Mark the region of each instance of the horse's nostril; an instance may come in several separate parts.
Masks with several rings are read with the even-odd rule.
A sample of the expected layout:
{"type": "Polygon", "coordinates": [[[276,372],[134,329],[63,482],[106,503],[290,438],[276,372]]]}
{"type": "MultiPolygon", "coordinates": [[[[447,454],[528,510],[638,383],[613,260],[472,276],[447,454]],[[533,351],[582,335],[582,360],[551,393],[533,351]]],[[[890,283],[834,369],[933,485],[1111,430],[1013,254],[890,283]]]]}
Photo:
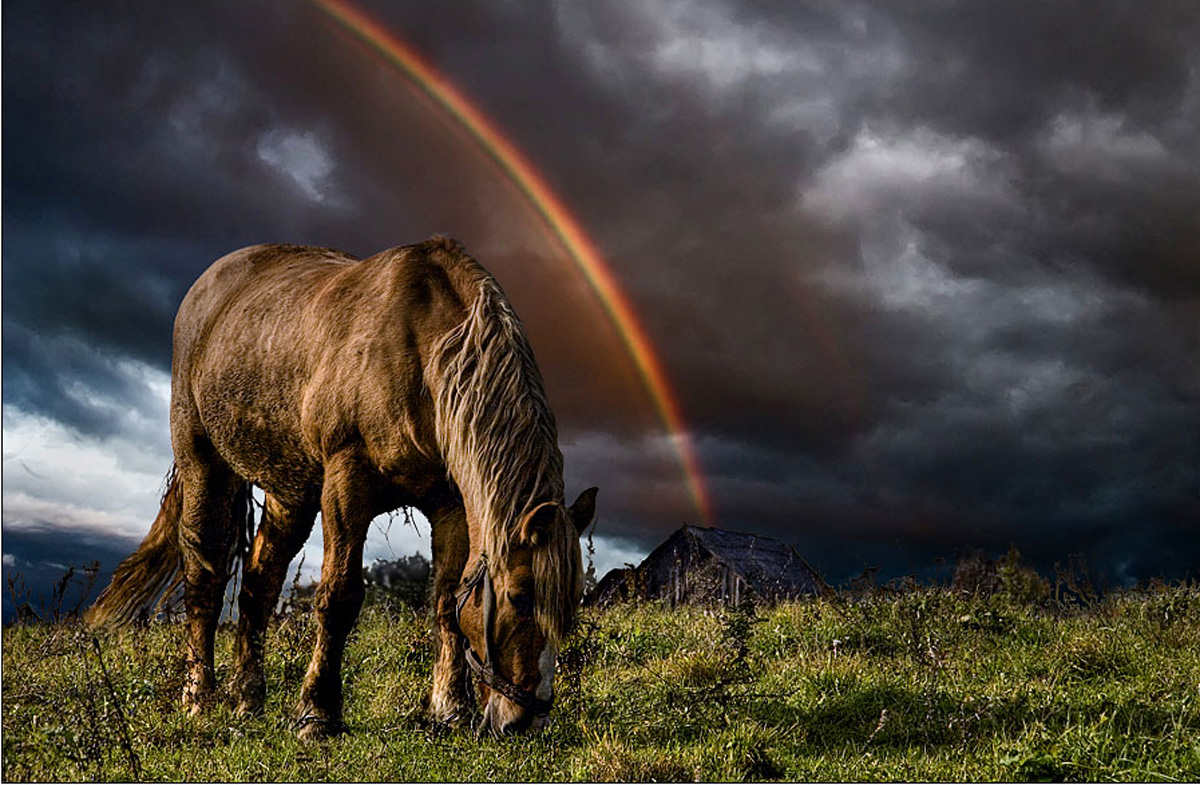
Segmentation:
{"type": "Polygon", "coordinates": [[[497,733],[504,735],[511,735],[523,732],[531,728],[533,724],[533,719],[529,714],[525,714],[514,719],[506,721],[502,724],[497,733]]]}

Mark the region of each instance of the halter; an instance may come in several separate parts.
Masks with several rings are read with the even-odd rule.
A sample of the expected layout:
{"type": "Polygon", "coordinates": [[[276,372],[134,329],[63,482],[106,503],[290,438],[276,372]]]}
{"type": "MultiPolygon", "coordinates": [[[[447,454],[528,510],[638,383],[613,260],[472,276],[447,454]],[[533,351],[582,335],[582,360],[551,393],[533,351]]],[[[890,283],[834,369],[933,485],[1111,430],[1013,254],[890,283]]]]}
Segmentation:
{"type": "Polygon", "coordinates": [[[522,689],[494,670],[492,666],[494,645],[495,595],[493,583],[487,561],[487,557],[484,552],[479,558],[476,569],[470,578],[463,582],[456,596],[458,600],[455,611],[455,620],[461,634],[461,612],[476,589],[481,589],[484,620],[485,651],[482,660],[472,648],[468,637],[463,633],[463,642],[465,657],[468,666],[483,683],[517,705],[530,710],[538,717],[548,717],[553,701],[553,696],[548,700],[541,699],[534,692],[522,689]]]}

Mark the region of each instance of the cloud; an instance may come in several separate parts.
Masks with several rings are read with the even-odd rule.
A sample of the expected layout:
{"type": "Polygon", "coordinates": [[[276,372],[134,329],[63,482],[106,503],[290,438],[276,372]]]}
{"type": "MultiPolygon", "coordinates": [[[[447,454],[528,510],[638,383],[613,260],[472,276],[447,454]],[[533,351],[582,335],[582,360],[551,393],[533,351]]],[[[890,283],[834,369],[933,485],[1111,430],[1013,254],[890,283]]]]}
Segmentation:
{"type": "Polygon", "coordinates": [[[337,205],[341,200],[336,194],[333,182],[334,162],[325,147],[314,133],[274,129],[260,136],[256,149],[259,159],[293,183],[309,199],[323,205],[337,205]]]}
{"type": "Polygon", "coordinates": [[[820,60],[809,50],[772,33],[771,29],[762,23],[748,24],[732,17],[732,9],[724,5],[683,0],[651,9],[632,5],[629,10],[639,15],[641,24],[651,29],[654,42],[649,58],[653,69],[664,76],[689,81],[700,81],[716,94],[725,95],[744,86],[747,81],[774,77],[784,73],[819,73],[825,70],[820,60]]]}
{"type": "MultiPolygon", "coordinates": [[[[192,165],[196,163],[211,165],[217,162],[223,153],[221,142],[228,126],[236,121],[248,97],[249,90],[244,77],[230,60],[210,51],[201,55],[203,77],[185,81],[180,89],[172,89],[165,125],[159,127],[170,134],[159,141],[167,152],[192,165]]],[[[168,89],[182,64],[169,61],[162,55],[147,61],[142,74],[142,82],[134,88],[133,95],[148,96],[168,89]]]]}
{"type": "Polygon", "coordinates": [[[882,137],[865,128],[855,138],[847,151],[829,160],[805,187],[801,194],[801,208],[836,222],[852,221],[860,225],[885,221],[889,216],[917,211],[972,210],[1000,210],[1015,206],[1018,196],[1006,180],[1002,154],[978,139],[953,139],[922,129],[903,135],[882,137]]]}
{"type": "Polygon", "coordinates": [[[111,356],[73,336],[42,336],[17,323],[7,322],[5,326],[5,357],[15,364],[4,379],[6,410],[10,404],[27,413],[46,416],[76,433],[108,438],[117,437],[158,443],[155,427],[166,411],[166,394],[170,383],[161,371],[140,361],[111,356]]]}
{"type": "Polygon", "coordinates": [[[172,460],[166,427],[165,390],[159,383],[161,409],[153,413],[151,426],[119,428],[99,439],[74,430],[53,417],[28,413],[9,404],[4,405],[4,523],[7,528],[50,523],[70,528],[90,528],[138,538],[146,532],[158,509],[158,491],[172,460]]]}
{"type": "Polygon", "coordinates": [[[1053,119],[1040,140],[1040,151],[1049,164],[1069,174],[1080,175],[1108,180],[1125,181],[1131,178],[1157,176],[1181,167],[1187,168],[1188,162],[1175,156],[1156,138],[1145,130],[1127,130],[1125,120],[1121,115],[1061,114],[1053,119]]]}

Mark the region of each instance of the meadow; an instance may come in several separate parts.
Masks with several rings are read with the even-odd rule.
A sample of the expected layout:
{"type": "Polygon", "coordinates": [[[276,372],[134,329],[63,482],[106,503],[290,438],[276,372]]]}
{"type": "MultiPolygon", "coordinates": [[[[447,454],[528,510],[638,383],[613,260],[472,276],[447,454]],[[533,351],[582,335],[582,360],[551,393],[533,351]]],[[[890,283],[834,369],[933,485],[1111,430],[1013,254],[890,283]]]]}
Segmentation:
{"type": "MultiPolygon", "coordinates": [[[[85,780],[299,781],[452,780],[700,780],[1165,781],[1200,778],[1200,587],[1159,585],[1098,597],[1031,601],[1006,591],[982,595],[919,587],[837,594],[770,607],[670,607],[648,602],[587,610],[561,657],[552,725],[538,736],[482,739],[427,723],[421,709],[432,665],[432,640],[426,615],[402,601],[377,595],[365,608],[344,662],[348,733],[323,744],[301,743],[292,734],[292,709],[311,649],[314,622],[301,606],[279,616],[268,641],[269,704],[262,716],[235,716],[224,697],[204,717],[188,718],[178,708],[182,682],[179,622],[96,635],[72,620],[6,626],[3,632],[3,778],[8,781],[85,780]]],[[[228,677],[233,630],[225,626],[218,636],[218,678],[228,677]]]]}

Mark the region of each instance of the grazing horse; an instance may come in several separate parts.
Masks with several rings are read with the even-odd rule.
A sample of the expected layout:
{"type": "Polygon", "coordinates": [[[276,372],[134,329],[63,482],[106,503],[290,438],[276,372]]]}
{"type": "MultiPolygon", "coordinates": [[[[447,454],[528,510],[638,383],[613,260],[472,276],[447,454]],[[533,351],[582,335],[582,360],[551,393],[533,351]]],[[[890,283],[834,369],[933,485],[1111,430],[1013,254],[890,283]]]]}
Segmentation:
{"type": "Polygon", "coordinates": [[[542,725],[550,709],[557,650],[574,621],[582,586],[579,535],[593,518],[596,489],[589,489],[566,508],[556,426],[526,334],[497,281],[454,240],[438,236],[418,245],[392,249],[363,260],[330,249],[262,244],[222,257],[195,282],[179,308],[174,331],[170,425],[175,462],[159,514],[140,548],[123,562],[88,616],[93,625],[123,623],[142,615],[181,580],[187,619],[183,707],[194,714],[212,701],[214,637],[226,585],[239,555],[242,566],[234,689],[239,711],[258,711],[264,704],[263,644],[287,569],[321,513],[325,552],[316,600],[317,641],[299,696],[297,727],[302,738],[320,738],[342,730],[341,657],[363,600],[362,562],[365,536],[373,517],[402,506],[417,507],[432,523],[436,657],[428,710],[435,721],[461,725],[472,713],[471,670],[480,682],[482,732],[512,732],[542,725]],[[266,492],[261,523],[253,533],[252,484],[266,492]]]}

